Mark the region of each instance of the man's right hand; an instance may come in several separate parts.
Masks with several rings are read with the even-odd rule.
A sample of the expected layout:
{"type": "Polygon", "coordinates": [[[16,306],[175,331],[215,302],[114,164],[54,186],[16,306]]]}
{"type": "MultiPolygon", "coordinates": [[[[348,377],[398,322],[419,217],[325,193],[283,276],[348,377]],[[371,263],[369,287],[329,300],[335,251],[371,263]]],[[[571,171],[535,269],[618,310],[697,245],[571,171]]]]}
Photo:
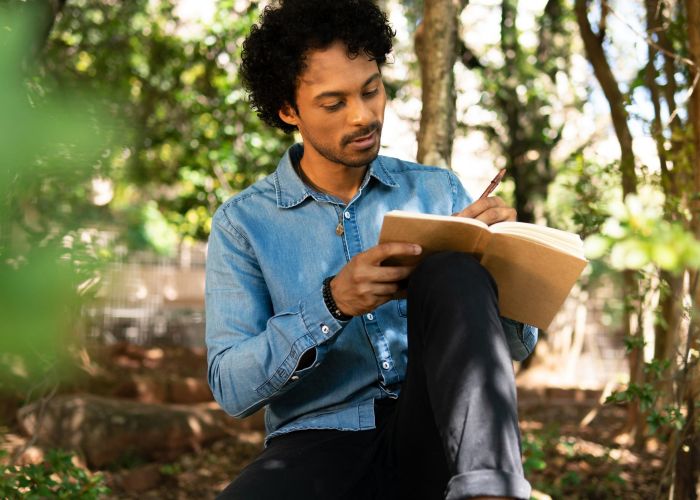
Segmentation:
{"type": "Polygon", "coordinates": [[[415,266],[381,266],[382,262],[391,257],[402,256],[414,256],[421,253],[421,246],[407,243],[383,243],[353,257],[341,270],[330,283],[332,295],[339,309],[346,315],[357,316],[373,310],[377,307],[393,299],[400,290],[400,282],[410,275],[415,266]]]}

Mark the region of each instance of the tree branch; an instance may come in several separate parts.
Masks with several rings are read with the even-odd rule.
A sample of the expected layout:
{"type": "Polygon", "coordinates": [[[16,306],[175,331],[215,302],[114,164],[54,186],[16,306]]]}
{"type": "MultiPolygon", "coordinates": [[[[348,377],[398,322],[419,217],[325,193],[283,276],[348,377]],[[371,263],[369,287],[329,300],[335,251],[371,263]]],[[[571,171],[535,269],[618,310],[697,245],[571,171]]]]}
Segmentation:
{"type": "Polygon", "coordinates": [[[624,105],[624,97],[604,53],[602,39],[594,33],[587,16],[588,4],[587,0],[575,0],[575,10],[580,32],[588,59],[592,66],[596,77],[600,84],[610,107],[612,122],[621,150],[621,166],[623,195],[636,192],[635,160],[632,145],[632,136],[627,122],[628,114],[624,105]]]}

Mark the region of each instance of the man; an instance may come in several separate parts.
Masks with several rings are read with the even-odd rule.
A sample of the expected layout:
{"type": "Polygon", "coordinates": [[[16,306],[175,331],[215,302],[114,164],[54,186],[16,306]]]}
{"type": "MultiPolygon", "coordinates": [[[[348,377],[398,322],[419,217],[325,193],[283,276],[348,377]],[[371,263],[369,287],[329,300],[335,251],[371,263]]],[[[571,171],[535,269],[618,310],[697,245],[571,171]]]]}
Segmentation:
{"type": "Polygon", "coordinates": [[[531,489],[522,472],[512,358],[523,359],[532,351],[537,335],[536,329],[498,317],[496,286],[487,271],[467,254],[444,253],[428,257],[415,268],[381,265],[389,257],[421,253],[414,244],[376,244],[383,215],[392,208],[476,218],[489,224],[515,218],[515,212],[495,196],[472,203],[453,172],[378,155],[386,97],[381,74],[394,35],[384,14],[369,0],[286,0],[267,8],[244,44],[242,74],[254,106],[265,121],[286,131],[298,130],[304,143],[290,147],[274,173],[227,201],[214,215],[207,266],[207,311],[208,379],[216,399],[229,414],[244,417],[265,406],[266,448],[220,496],[225,499],[410,499],[499,497],[528,498],[531,489]]]}

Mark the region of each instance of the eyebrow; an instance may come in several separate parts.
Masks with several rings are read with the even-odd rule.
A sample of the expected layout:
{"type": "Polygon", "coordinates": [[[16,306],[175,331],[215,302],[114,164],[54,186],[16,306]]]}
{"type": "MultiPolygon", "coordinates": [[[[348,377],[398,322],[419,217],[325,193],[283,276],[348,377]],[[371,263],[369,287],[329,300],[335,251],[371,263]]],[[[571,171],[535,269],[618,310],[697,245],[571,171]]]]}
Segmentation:
{"type": "MultiPolygon", "coordinates": [[[[313,101],[317,102],[325,98],[334,97],[342,97],[346,95],[346,93],[341,91],[327,91],[321,93],[314,97],[313,101]]],[[[371,76],[364,82],[362,86],[363,88],[372,83],[376,80],[381,78],[381,74],[378,72],[371,76]]]]}

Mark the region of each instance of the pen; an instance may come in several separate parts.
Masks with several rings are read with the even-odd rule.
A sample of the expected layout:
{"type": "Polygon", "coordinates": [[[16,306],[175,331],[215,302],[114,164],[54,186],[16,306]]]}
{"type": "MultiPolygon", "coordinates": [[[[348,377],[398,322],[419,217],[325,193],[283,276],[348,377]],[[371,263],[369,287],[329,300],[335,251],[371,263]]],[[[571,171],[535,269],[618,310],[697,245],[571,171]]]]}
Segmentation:
{"type": "Polygon", "coordinates": [[[479,198],[479,200],[483,199],[489,196],[493,192],[500,182],[504,176],[506,172],[506,168],[502,168],[492,180],[486,189],[483,193],[479,198]]]}

